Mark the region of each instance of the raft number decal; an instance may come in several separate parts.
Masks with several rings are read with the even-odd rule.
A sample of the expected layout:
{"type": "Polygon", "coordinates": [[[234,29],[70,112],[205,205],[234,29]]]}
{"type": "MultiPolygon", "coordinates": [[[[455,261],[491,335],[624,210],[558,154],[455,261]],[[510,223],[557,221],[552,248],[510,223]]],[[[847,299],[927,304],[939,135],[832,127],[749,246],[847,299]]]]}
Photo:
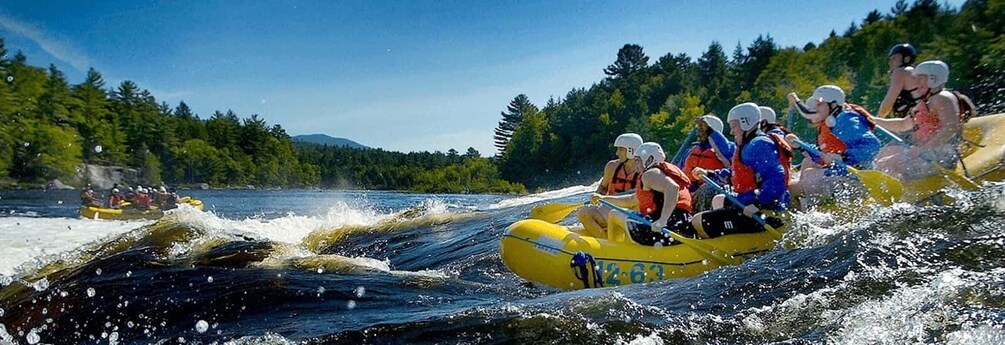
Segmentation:
{"type": "Polygon", "coordinates": [[[627,277],[631,284],[660,281],[670,278],[665,275],[664,267],[660,264],[636,262],[632,263],[628,272],[622,273],[620,265],[615,262],[606,262],[602,260],[597,260],[597,269],[601,270],[601,275],[604,279],[604,285],[613,286],[625,285],[622,279],[627,277]]]}

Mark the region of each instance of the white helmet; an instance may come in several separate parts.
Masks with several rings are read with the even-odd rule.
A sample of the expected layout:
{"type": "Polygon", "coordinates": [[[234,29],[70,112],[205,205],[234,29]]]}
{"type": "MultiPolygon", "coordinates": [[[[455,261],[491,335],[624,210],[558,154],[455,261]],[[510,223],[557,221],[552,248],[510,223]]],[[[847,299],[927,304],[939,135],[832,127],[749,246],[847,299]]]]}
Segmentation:
{"type": "Polygon", "coordinates": [[[745,132],[755,128],[760,120],[760,110],[757,104],[751,102],[747,102],[735,106],[728,112],[727,121],[731,121],[735,120],[739,121],[741,130],[745,132]]]}
{"type": "Polygon", "coordinates": [[[771,108],[766,106],[759,106],[760,114],[760,119],[765,122],[769,124],[776,124],[777,119],[775,111],[771,108]]]}
{"type": "Polygon", "coordinates": [[[161,186],[160,188],[160,192],[162,193],[166,193],[167,191],[165,186],[161,186]]]}
{"type": "Polygon", "coordinates": [[[709,114],[708,115],[704,115],[698,118],[703,121],[710,127],[714,130],[721,133],[723,132],[724,126],[723,122],[716,116],[709,114]]]}
{"type": "Polygon", "coordinates": [[[949,66],[942,61],[936,60],[922,62],[917,65],[912,72],[913,75],[927,75],[929,88],[938,88],[943,86],[948,81],[949,73],[949,66]]]}
{"type": "Polygon", "coordinates": [[[113,188],[112,191],[112,193],[119,193],[119,189],[117,188],[113,188]]]}
{"type": "Polygon", "coordinates": [[[643,140],[641,136],[635,133],[625,133],[617,137],[614,143],[614,147],[622,147],[626,148],[630,158],[635,153],[639,146],[643,144],[643,140]]]}
{"type": "Polygon", "coordinates": [[[660,144],[653,142],[646,142],[638,147],[638,149],[635,153],[635,156],[639,158],[643,164],[643,166],[647,169],[666,160],[666,156],[660,144]]]}
{"type": "Polygon", "coordinates": [[[821,101],[827,103],[834,103],[838,106],[843,106],[846,98],[844,91],[839,87],[835,85],[825,85],[818,87],[806,102],[807,107],[811,110],[815,110],[818,102],[821,101]]]}

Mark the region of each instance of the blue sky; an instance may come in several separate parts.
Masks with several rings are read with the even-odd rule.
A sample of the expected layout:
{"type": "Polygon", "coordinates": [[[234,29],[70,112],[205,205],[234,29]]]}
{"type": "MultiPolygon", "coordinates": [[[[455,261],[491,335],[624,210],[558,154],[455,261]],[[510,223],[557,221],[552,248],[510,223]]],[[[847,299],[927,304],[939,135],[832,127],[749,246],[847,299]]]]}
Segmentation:
{"type": "MultiPolygon", "coordinates": [[[[491,136],[505,105],[522,92],[542,106],[550,96],[561,97],[574,87],[586,87],[603,78],[603,68],[615,60],[618,49],[626,43],[641,44],[652,61],[669,52],[698,56],[716,39],[730,52],[738,41],[745,46],[760,34],[770,34],[780,46],[799,46],[824,39],[832,29],[840,33],[875,8],[886,14],[896,0],[866,1],[573,1],[551,2],[519,1],[111,1],[69,1],[5,0],[0,3],[0,31],[11,54],[23,49],[32,64],[43,66],[53,63],[68,74],[71,83],[80,83],[90,65],[102,72],[111,87],[128,78],[173,105],[183,100],[205,119],[215,110],[232,109],[244,118],[256,112],[272,123],[279,123],[291,134],[321,133],[349,138],[366,145],[407,152],[475,148],[487,156],[494,153],[491,136]]],[[[948,2],[958,7],[962,0],[948,2]]]]}

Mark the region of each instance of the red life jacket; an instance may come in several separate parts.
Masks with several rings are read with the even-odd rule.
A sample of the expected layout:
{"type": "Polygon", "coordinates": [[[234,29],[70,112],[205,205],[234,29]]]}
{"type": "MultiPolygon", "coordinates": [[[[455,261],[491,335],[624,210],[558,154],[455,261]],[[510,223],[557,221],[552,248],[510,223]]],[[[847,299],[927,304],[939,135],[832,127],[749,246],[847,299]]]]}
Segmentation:
{"type": "MultiPolygon", "coordinates": [[[[699,167],[708,170],[713,170],[725,168],[725,164],[718,158],[718,154],[713,146],[710,145],[708,149],[703,150],[696,146],[686,158],[683,171],[688,173],[694,170],[694,168],[699,167]]],[[[695,180],[691,181],[696,185],[703,184],[704,180],[695,180]]]]}
{"type": "MultiPolygon", "coordinates": [[[[757,189],[757,176],[753,169],[742,162],[741,155],[743,147],[738,146],[733,156],[732,169],[732,182],[735,193],[745,193],[757,189]]],[[[785,185],[787,189],[789,185],[790,169],[790,163],[793,156],[793,152],[789,144],[780,136],[776,134],[764,134],[775,143],[779,155],[779,159],[784,169],[785,175],[785,185]]]]}
{"type": "Polygon", "coordinates": [[[136,203],[141,205],[148,206],[150,205],[150,201],[149,194],[143,193],[138,193],[136,199],[136,203]]]}
{"type": "MultiPolygon", "coordinates": [[[[820,149],[823,153],[843,155],[847,148],[846,144],[834,135],[830,127],[826,125],[826,121],[822,121],[818,126],[818,130],[819,132],[817,140],[820,149]]],[[[847,103],[845,105],[847,109],[858,114],[859,116],[863,118],[871,130],[875,128],[875,124],[870,113],[864,108],[858,105],[847,103]]]]}
{"type": "MultiPolygon", "coordinates": [[[[928,97],[925,97],[922,101],[917,104],[913,110],[912,116],[915,124],[915,129],[911,136],[913,142],[919,144],[927,143],[942,127],[941,119],[935,114],[931,113],[927,105],[928,97]]],[[[958,103],[957,115],[959,116],[961,123],[967,121],[973,112],[966,109],[970,105],[963,105],[970,102],[968,97],[965,101],[959,97],[955,91],[951,91],[957,99],[958,103]]]]}
{"type": "Polygon", "coordinates": [[[941,121],[937,115],[931,113],[928,108],[925,99],[925,101],[918,103],[915,107],[912,115],[915,125],[915,129],[911,136],[912,140],[913,141],[918,144],[923,144],[928,142],[939,130],[942,126],[941,121]]]}
{"type": "Polygon", "coordinates": [[[116,194],[112,194],[109,198],[109,207],[114,207],[120,205],[122,201],[122,197],[121,196],[116,194]]]}
{"type": "MultiPolygon", "coordinates": [[[[661,162],[652,168],[657,168],[677,185],[679,189],[675,207],[690,213],[692,212],[692,205],[690,192],[688,191],[687,187],[691,182],[689,178],[676,166],[667,162],[661,162]]],[[[664,193],[653,190],[646,190],[643,185],[642,178],[639,178],[635,188],[640,212],[645,215],[655,220],[661,215],[664,199],[664,193]]]]}
{"type": "Polygon", "coordinates": [[[627,168],[625,168],[625,162],[621,162],[616,168],[611,180],[606,191],[606,195],[615,195],[624,192],[633,188],[641,175],[637,172],[633,173],[630,177],[627,173],[627,168]],[[619,170],[621,173],[619,176],[619,170]]]}

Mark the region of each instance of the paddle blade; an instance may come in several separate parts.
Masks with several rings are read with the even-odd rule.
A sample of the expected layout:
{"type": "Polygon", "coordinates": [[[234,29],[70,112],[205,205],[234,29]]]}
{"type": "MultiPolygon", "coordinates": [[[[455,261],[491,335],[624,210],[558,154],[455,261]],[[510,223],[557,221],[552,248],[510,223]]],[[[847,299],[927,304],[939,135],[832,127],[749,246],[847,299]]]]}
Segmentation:
{"type": "Polygon", "coordinates": [[[567,217],[568,215],[585,205],[582,203],[552,203],[534,207],[530,213],[530,218],[541,220],[551,223],[555,223],[567,217]]]}
{"type": "Polygon", "coordinates": [[[869,192],[873,199],[877,200],[885,205],[889,205],[901,199],[903,192],[903,186],[899,180],[882,172],[874,170],[860,170],[849,167],[848,170],[853,174],[857,176],[869,192]]]}
{"type": "Polygon", "coordinates": [[[956,171],[950,170],[943,167],[937,162],[932,162],[931,165],[948,179],[966,190],[972,190],[979,189],[981,185],[979,185],[965,176],[962,175],[956,171]]]}

